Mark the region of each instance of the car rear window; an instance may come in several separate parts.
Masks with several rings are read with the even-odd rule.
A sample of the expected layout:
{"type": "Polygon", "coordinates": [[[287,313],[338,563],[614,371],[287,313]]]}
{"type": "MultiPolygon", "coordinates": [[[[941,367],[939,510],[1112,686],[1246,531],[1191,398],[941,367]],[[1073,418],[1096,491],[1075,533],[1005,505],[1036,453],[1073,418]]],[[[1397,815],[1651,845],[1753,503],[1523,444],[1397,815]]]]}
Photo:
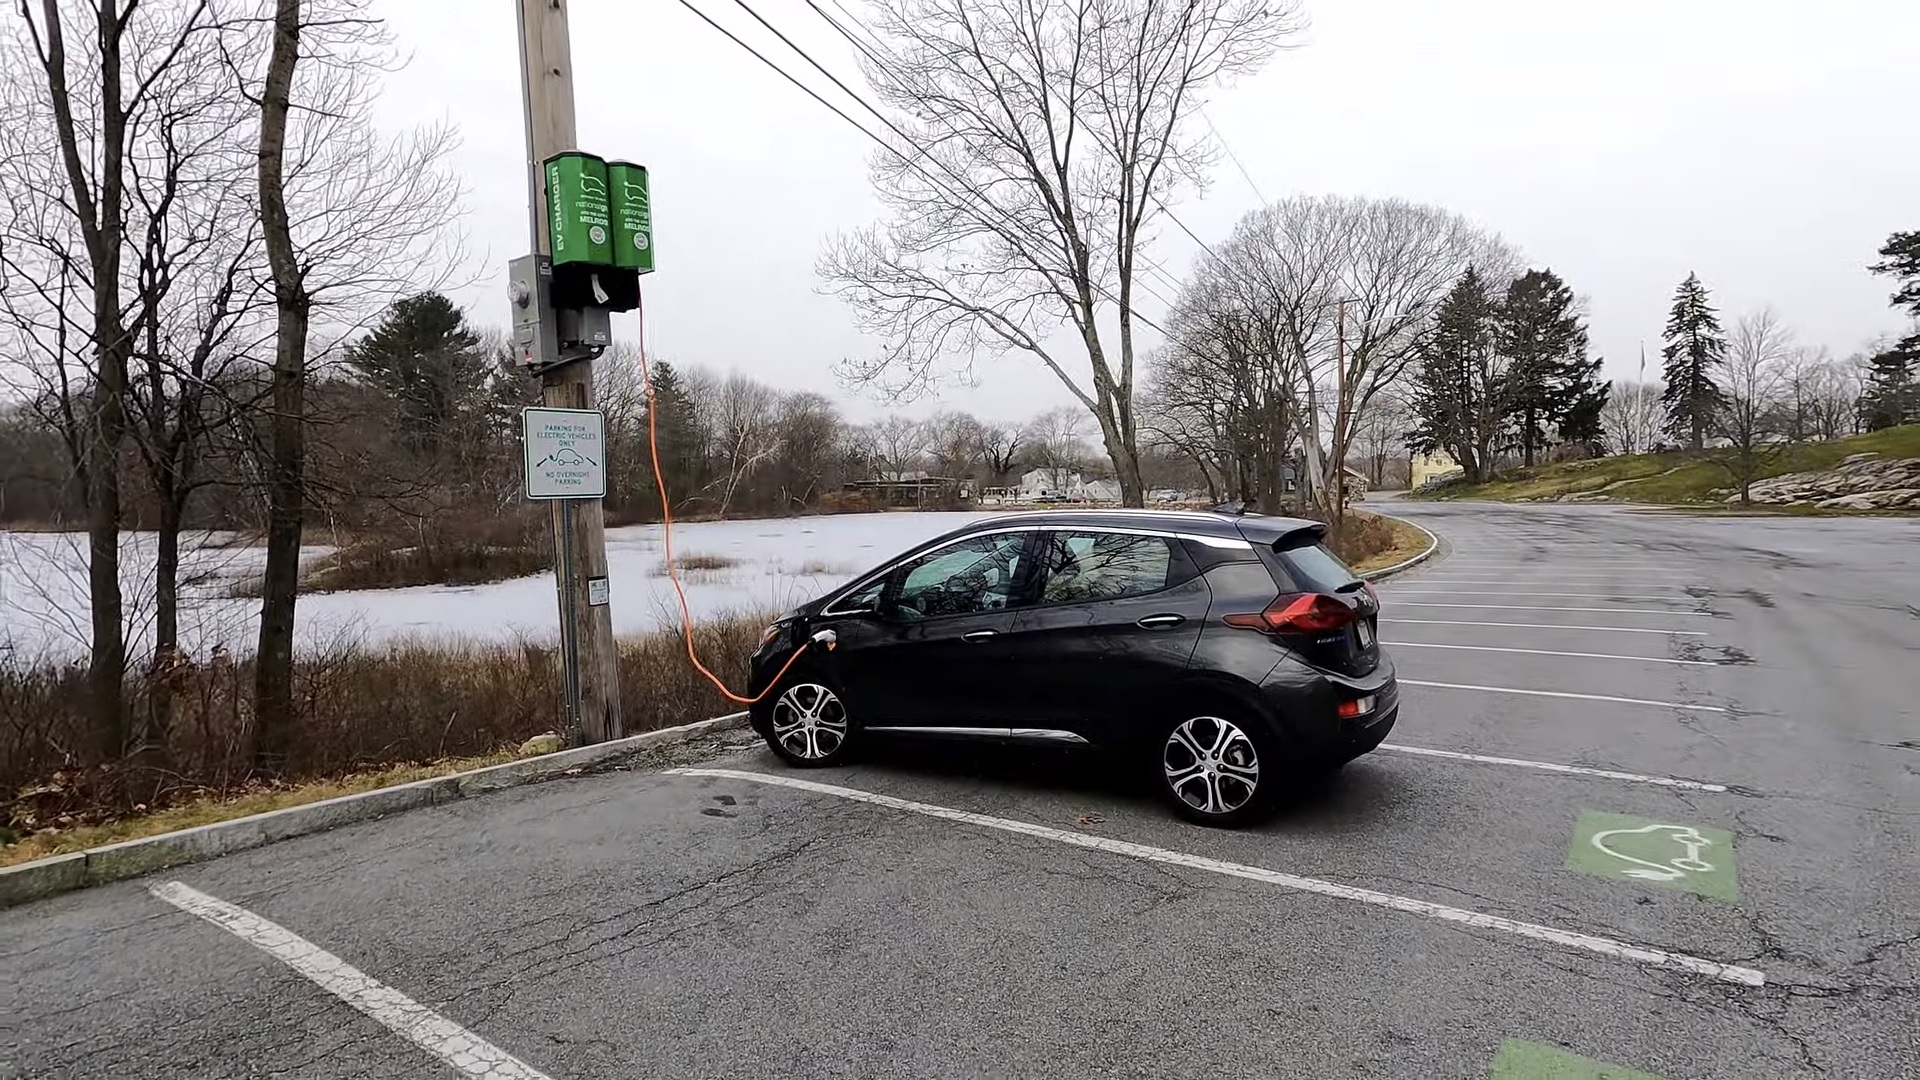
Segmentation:
{"type": "Polygon", "coordinates": [[[1310,543],[1281,549],[1278,553],[1289,573],[1303,590],[1332,594],[1361,580],[1343,562],[1322,544],[1310,543]]]}

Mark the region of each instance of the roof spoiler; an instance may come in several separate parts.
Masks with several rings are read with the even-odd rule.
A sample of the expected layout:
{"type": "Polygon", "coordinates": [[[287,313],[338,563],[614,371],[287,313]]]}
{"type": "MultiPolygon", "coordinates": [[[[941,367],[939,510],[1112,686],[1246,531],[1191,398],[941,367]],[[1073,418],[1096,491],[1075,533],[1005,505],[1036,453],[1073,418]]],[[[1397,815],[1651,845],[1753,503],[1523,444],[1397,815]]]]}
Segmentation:
{"type": "Polygon", "coordinates": [[[1278,549],[1302,546],[1309,543],[1317,543],[1324,539],[1328,529],[1325,524],[1315,522],[1302,525],[1282,531],[1273,542],[1273,546],[1278,549]]]}

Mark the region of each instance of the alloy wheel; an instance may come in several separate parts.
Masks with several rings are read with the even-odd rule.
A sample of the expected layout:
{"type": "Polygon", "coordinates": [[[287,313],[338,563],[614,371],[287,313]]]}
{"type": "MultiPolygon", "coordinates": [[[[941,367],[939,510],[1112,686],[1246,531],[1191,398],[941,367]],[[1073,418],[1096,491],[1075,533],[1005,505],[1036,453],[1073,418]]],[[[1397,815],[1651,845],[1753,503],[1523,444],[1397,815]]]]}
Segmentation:
{"type": "Polygon", "coordinates": [[[1183,803],[1204,814],[1229,814],[1245,806],[1253,799],[1261,775],[1255,746],[1244,730],[1224,719],[1201,715],[1179,724],[1168,737],[1163,752],[1163,765],[1168,786],[1183,803]]]}
{"type": "Polygon", "coordinates": [[[772,730],[777,743],[796,757],[809,760],[822,760],[834,754],[845,742],[848,730],[848,716],[845,706],[833,691],[817,683],[799,683],[784,691],[775,704],[772,715],[772,730]]]}

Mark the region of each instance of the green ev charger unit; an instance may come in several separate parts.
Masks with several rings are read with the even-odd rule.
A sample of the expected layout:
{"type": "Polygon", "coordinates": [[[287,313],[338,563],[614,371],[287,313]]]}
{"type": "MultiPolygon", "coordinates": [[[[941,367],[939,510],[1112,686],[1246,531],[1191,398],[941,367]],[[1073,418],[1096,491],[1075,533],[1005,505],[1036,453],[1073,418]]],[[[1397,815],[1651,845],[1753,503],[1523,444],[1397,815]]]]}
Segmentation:
{"type": "Polygon", "coordinates": [[[616,266],[640,274],[650,273],[655,269],[648,176],[645,166],[623,161],[614,161],[607,164],[611,208],[613,261],[616,266]]]}
{"type": "Polygon", "coordinates": [[[514,306],[514,337],[523,366],[533,371],[599,355],[611,342],[610,313],[635,310],[639,304],[639,275],[654,271],[650,197],[646,168],[629,162],[608,162],[592,154],[568,150],[542,162],[547,200],[547,227],[550,255],[526,255],[509,264],[509,294],[514,306]]]}
{"type": "Polygon", "coordinates": [[[552,156],[544,163],[548,201],[548,227],[553,275],[551,287],[553,307],[561,312],[582,311],[584,321],[603,321],[604,313],[630,311],[638,307],[638,270],[623,263],[617,256],[614,207],[610,199],[610,169],[604,159],[583,152],[571,151],[552,156]]]}
{"type": "Polygon", "coordinates": [[[597,156],[575,151],[556,155],[545,162],[551,253],[555,268],[575,264],[605,266],[613,264],[607,163],[597,156]]]}

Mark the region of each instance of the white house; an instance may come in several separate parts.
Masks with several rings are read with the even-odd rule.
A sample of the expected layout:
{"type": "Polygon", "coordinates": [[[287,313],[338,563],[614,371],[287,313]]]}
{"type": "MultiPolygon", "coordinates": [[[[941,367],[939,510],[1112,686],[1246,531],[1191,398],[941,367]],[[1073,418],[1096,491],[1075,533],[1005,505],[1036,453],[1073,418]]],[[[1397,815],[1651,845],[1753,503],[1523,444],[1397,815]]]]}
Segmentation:
{"type": "Polygon", "coordinates": [[[1031,469],[1021,475],[1018,487],[1019,495],[1024,499],[1031,499],[1048,494],[1071,494],[1073,489],[1082,485],[1082,478],[1078,472],[1063,467],[1031,469]]]}
{"type": "Polygon", "coordinates": [[[1117,480],[1099,480],[1083,481],[1074,485],[1067,493],[1072,497],[1097,502],[1118,502],[1121,497],[1121,491],[1117,480]]]}

